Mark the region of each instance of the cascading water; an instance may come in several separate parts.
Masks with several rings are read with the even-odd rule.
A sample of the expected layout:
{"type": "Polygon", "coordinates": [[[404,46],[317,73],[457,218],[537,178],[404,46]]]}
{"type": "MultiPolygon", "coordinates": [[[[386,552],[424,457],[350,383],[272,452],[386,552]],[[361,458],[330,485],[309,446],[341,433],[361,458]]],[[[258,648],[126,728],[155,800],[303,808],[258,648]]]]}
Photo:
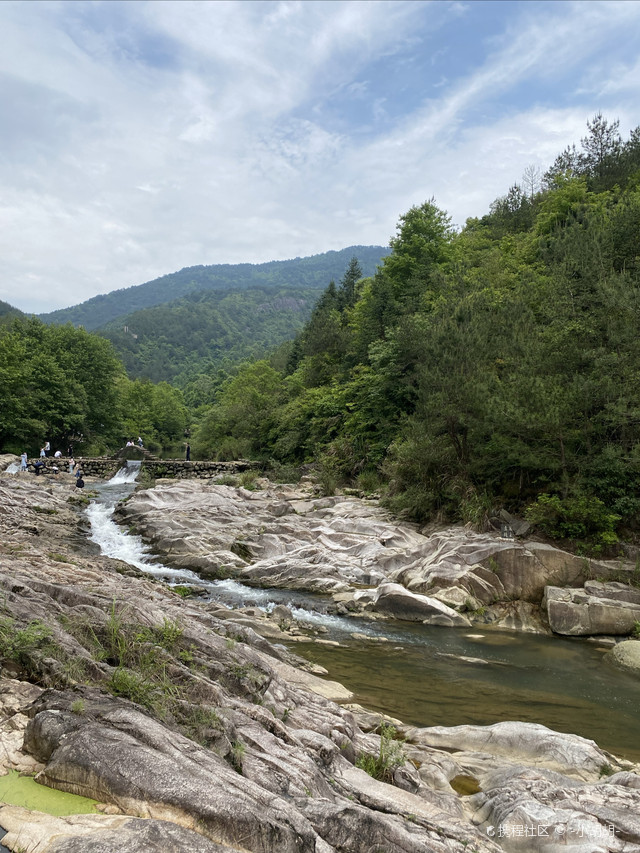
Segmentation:
{"type": "Polygon", "coordinates": [[[331,630],[347,637],[354,630],[351,620],[326,614],[326,600],[319,597],[316,604],[318,609],[313,609],[312,596],[295,591],[249,587],[233,580],[206,581],[187,569],[171,569],[153,558],[148,547],[139,536],[128,532],[116,524],[113,517],[116,504],[131,492],[140,470],[140,462],[130,461],[106,483],[97,487],[99,497],[88,506],[86,513],[91,525],[90,540],[98,544],[102,554],[127,563],[149,574],[163,579],[171,585],[197,585],[210,599],[232,607],[255,606],[269,613],[278,603],[284,603],[291,608],[295,618],[321,629],[331,630]]]}
{"type": "Polygon", "coordinates": [[[128,460],[122,468],[108,481],[108,485],[112,486],[133,483],[137,480],[141,466],[141,462],[137,460],[128,460]]]}

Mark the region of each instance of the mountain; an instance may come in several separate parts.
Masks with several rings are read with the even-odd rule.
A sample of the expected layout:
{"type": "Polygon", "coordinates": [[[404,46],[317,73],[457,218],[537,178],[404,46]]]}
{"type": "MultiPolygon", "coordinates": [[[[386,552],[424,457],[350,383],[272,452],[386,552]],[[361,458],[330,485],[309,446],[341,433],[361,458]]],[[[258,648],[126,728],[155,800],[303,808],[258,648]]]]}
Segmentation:
{"type": "Polygon", "coordinates": [[[248,358],[261,356],[281,343],[294,337],[308,319],[323,288],[307,287],[270,287],[229,290],[198,291],[172,302],[134,312],[100,327],[96,332],[112,341],[131,378],[147,378],[153,381],[169,381],[184,386],[199,373],[215,373],[218,369],[248,358]]]}
{"type": "Polygon", "coordinates": [[[0,321],[9,319],[13,317],[24,316],[23,312],[7,303],[1,300],[0,301],[0,321]]]}
{"type": "Polygon", "coordinates": [[[373,274],[377,266],[390,250],[379,246],[352,246],[344,249],[303,258],[257,264],[224,264],[189,267],[145,283],[94,297],[78,305],[40,315],[40,319],[47,323],[81,325],[88,330],[96,329],[119,317],[124,317],[142,309],[160,305],[195,292],[206,291],[237,291],[249,288],[324,288],[331,279],[340,279],[353,256],[357,256],[364,276],[373,274]]]}

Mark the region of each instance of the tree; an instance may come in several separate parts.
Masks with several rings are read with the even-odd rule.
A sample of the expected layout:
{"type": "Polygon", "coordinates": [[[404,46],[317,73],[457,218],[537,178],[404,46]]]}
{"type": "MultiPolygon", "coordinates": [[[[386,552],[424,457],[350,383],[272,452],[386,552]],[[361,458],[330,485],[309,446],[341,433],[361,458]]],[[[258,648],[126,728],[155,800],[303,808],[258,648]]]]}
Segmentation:
{"type": "Polygon", "coordinates": [[[340,282],[340,287],[338,292],[339,302],[339,307],[343,310],[354,306],[356,299],[356,284],[362,277],[362,270],[357,258],[353,256],[343,277],[340,282]]]}
{"type": "Polygon", "coordinates": [[[433,198],[419,206],[414,206],[400,218],[395,235],[389,242],[393,252],[383,260],[382,271],[393,285],[396,297],[401,298],[402,291],[411,280],[428,281],[429,273],[439,264],[446,262],[451,256],[451,242],[455,234],[450,216],[438,208],[433,198]]]}
{"type": "Polygon", "coordinates": [[[584,152],[579,157],[580,166],[585,173],[598,178],[603,178],[607,170],[615,166],[622,150],[622,141],[619,131],[619,120],[609,123],[599,112],[592,120],[587,122],[588,134],[580,140],[584,152]]]}
{"type": "Polygon", "coordinates": [[[522,183],[530,201],[533,201],[536,194],[540,191],[542,184],[542,172],[539,166],[534,164],[530,164],[525,167],[522,178],[522,183]]]}

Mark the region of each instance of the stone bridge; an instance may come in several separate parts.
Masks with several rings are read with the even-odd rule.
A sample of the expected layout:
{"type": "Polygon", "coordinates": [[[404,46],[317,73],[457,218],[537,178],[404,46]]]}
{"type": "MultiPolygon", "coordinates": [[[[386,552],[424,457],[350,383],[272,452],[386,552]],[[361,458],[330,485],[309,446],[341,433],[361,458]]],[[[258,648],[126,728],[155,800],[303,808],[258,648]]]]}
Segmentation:
{"type": "MultiPolygon", "coordinates": [[[[243,460],[224,462],[206,461],[163,460],[148,456],[138,457],[142,470],[154,479],[165,478],[212,479],[228,474],[236,474],[247,470],[263,468],[261,463],[243,460]]],[[[76,456],[75,461],[86,475],[104,479],[108,479],[127,464],[127,459],[120,457],[86,457],[76,456]]],[[[62,471],[68,471],[69,459],[64,457],[60,458],[47,457],[41,460],[36,458],[28,460],[31,467],[36,461],[43,461],[45,465],[44,473],[50,473],[54,464],[62,471]]]]}

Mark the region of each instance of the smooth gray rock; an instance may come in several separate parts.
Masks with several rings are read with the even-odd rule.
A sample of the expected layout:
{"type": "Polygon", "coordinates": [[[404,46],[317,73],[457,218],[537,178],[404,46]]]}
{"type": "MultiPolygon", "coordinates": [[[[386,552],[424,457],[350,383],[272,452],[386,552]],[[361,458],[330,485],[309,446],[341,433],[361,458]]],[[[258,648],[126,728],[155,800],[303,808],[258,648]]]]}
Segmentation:
{"type": "Polygon", "coordinates": [[[520,763],[532,767],[549,769],[578,779],[590,781],[599,779],[604,766],[610,768],[616,760],[592,741],[577,735],[556,732],[540,724],[511,721],[506,721],[487,726],[464,725],[453,727],[410,728],[406,730],[406,736],[411,743],[443,749],[454,749],[460,752],[486,754],[511,763],[520,763]]]}
{"type": "Polygon", "coordinates": [[[608,654],[613,662],[618,666],[637,674],[640,674],[640,641],[636,640],[627,640],[617,644],[608,654]]]}
{"type": "Polygon", "coordinates": [[[546,610],[550,627],[555,633],[572,636],[607,635],[629,635],[633,629],[636,622],[640,621],[640,603],[617,598],[600,597],[588,594],[584,589],[563,589],[555,587],[546,587],[543,605],[546,610]]]}
{"type": "Polygon", "coordinates": [[[471,627],[471,622],[467,617],[457,612],[442,602],[434,598],[410,592],[399,584],[387,583],[378,587],[373,606],[376,611],[395,618],[408,621],[418,621],[434,625],[471,627]]]}

